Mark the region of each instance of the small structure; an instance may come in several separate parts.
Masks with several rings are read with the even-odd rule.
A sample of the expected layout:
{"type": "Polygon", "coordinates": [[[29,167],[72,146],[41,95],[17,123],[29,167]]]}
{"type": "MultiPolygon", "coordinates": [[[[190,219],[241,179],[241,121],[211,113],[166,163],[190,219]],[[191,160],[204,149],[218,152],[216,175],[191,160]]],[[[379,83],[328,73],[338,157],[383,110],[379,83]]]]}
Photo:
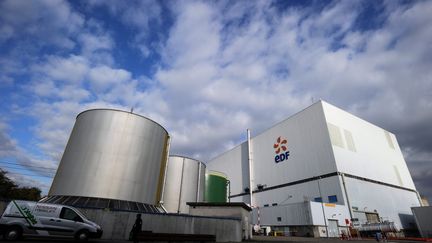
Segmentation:
{"type": "Polygon", "coordinates": [[[241,202],[227,203],[220,203],[192,202],[187,203],[190,207],[189,214],[196,216],[223,217],[238,218],[241,220],[242,230],[242,239],[250,239],[252,232],[252,221],[250,212],[252,211],[252,208],[246,204],[241,202]]]}
{"type": "Polygon", "coordinates": [[[411,208],[421,237],[428,238],[432,238],[432,206],[427,206],[425,207],[413,207],[411,208]]]}

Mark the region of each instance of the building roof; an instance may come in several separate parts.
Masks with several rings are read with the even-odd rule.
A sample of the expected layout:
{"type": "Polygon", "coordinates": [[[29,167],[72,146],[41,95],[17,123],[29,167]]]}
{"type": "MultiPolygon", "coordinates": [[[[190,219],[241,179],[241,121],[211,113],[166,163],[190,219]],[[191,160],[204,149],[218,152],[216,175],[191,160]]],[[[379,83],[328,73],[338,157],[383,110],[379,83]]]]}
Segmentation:
{"type": "Polygon", "coordinates": [[[252,211],[252,208],[248,205],[246,203],[240,202],[231,202],[227,203],[221,202],[187,202],[187,205],[194,207],[241,207],[247,210],[248,211],[252,211]]]}

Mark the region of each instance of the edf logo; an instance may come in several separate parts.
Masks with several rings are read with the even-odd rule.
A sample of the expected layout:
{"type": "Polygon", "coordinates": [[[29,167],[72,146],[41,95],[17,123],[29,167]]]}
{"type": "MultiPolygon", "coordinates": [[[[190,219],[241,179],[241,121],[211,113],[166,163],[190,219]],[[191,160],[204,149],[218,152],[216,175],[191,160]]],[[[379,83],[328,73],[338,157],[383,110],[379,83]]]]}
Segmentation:
{"type": "Polygon", "coordinates": [[[275,163],[278,163],[288,159],[289,155],[290,155],[288,150],[287,152],[287,140],[280,137],[278,137],[276,141],[277,141],[273,146],[273,147],[275,150],[276,155],[275,158],[275,163]]]}

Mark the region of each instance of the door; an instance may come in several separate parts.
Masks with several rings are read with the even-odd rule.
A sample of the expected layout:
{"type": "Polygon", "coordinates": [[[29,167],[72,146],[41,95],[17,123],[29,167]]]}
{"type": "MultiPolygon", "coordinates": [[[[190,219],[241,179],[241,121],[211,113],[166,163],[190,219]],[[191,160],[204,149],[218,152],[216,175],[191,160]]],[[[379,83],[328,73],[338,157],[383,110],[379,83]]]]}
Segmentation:
{"type": "Polygon", "coordinates": [[[338,222],[337,220],[330,220],[329,218],[328,223],[328,233],[329,237],[339,237],[338,222]]]}
{"type": "Polygon", "coordinates": [[[63,235],[68,235],[72,236],[80,227],[83,222],[84,222],[82,218],[73,210],[69,208],[65,207],[63,207],[60,214],[60,223],[62,227],[64,230],[63,235]]]}
{"type": "Polygon", "coordinates": [[[71,209],[66,207],[62,207],[58,218],[53,218],[49,219],[52,226],[49,230],[50,235],[72,236],[74,235],[75,231],[78,226],[79,222],[83,221],[81,217],[74,211],[71,209]]]}
{"type": "Polygon", "coordinates": [[[366,214],[367,222],[370,223],[379,223],[379,217],[377,213],[364,213],[366,214]]]}

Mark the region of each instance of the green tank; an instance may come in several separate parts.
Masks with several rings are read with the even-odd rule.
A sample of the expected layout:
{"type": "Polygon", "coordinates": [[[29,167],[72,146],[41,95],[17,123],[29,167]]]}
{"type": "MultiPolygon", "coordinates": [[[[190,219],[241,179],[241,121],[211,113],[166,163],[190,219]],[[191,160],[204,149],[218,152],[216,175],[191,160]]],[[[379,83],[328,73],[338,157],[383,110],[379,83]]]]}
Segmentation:
{"type": "Polygon", "coordinates": [[[207,202],[227,202],[227,184],[228,180],[226,175],[220,172],[213,171],[209,171],[205,176],[205,186],[204,201],[207,202]]]}

